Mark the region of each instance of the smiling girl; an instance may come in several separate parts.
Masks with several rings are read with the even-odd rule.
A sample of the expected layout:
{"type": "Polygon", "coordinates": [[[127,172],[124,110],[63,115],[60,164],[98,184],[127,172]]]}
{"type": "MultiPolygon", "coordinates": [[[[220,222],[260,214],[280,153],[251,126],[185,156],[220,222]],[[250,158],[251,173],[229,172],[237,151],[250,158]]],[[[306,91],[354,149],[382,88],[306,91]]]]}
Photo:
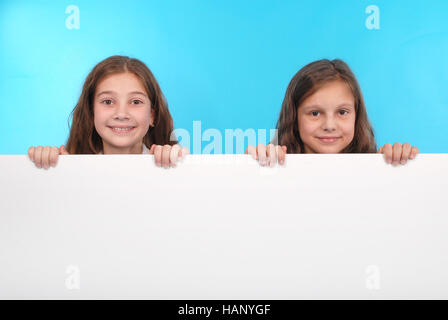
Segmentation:
{"type": "Polygon", "coordinates": [[[175,166],[177,161],[189,153],[186,148],[182,148],[172,139],[173,123],[166,101],[154,76],[147,66],[139,60],[123,56],[112,56],[98,63],[86,78],[80,98],[72,113],[73,119],[69,137],[66,145],[59,148],[46,146],[30,147],[28,151],[28,155],[38,168],[43,167],[56,166],[59,154],[154,154],[155,165],[166,167],[175,166]]]}
{"type": "Polygon", "coordinates": [[[280,165],[284,163],[286,153],[384,153],[386,162],[395,164],[405,164],[408,159],[414,159],[419,151],[408,143],[387,144],[377,150],[373,130],[368,118],[360,87],[354,75],[346,63],[340,60],[321,60],[313,62],[302,68],[292,79],[287,89],[277,124],[278,134],[278,146],[276,141],[268,145],[249,146],[246,151],[263,165],[274,165],[278,161],[280,165]]]}

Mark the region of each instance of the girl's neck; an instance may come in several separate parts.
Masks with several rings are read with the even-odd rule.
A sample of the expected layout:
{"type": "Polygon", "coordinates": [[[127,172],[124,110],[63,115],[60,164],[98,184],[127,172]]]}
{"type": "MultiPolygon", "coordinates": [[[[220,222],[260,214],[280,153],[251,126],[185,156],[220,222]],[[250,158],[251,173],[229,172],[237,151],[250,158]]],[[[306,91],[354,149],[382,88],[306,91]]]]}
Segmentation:
{"type": "Polygon", "coordinates": [[[143,151],[143,143],[141,142],[137,144],[129,147],[116,147],[106,144],[103,143],[103,154],[141,154],[143,151]]]}

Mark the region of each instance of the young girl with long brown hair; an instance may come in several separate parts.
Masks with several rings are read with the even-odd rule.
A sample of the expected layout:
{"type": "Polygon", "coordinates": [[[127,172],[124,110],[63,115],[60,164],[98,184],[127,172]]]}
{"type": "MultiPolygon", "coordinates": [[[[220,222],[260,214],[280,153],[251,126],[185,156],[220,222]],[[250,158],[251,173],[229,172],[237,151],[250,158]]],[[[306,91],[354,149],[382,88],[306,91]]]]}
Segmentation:
{"type": "Polygon", "coordinates": [[[288,85],[277,124],[278,135],[277,139],[267,146],[261,145],[248,147],[246,153],[250,154],[263,165],[273,165],[277,162],[283,165],[286,153],[384,153],[386,162],[395,164],[405,164],[408,159],[414,159],[419,152],[418,148],[414,147],[407,143],[386,144],[378,150],[376,144],[372,127],[369,121],[360,87],[353,73],[344,61],[337,59],[332,61],[324,59],[310,63],[297,72],[288,85]]]}
{"type": "Polygon", "coordinates": [[[59,148],[46,146],[30,147],[27,154],[37,167],[48,168],[57,164],[59,154],[154,154],[156,165],[166,167],[175,166],[176,162],[188,154],[188,150],[178,145],[173,133],[173,121],[168,109],[168,105],[156,80],[149,68],[140,60],[123,56],[112,56],[98,63],[89,74],[86,79],[78,102],[71,115],[73,119],[67,143],[59,148]]]}

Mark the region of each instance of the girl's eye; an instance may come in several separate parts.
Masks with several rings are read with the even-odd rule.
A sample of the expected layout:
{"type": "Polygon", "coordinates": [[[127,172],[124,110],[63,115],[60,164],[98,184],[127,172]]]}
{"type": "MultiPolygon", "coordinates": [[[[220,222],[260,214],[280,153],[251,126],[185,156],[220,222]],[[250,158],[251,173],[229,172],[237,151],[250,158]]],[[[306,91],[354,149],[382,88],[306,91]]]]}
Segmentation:
{"type": "Polygon", "coordinates": [[[132,100],[131,103],[134,104],[141,104],[144,103],[140,100],[132,100]]]}
{"type": "Polygon", "coordinates": [[[318,116],[319,112],[320,111],[313,111],[310,113],[314,116],[318,116]]]}
{"type": "Polygon", "coordinates": [[[348,113],[348,111],[346,110],[340,110],[340,114],[343,115],[349,114],[348,113]]]}
{"type": "Polygon", "coordinates": [[[112,104],[112,100],[108,99],[106,99],[102,101],[103,104],[110,105],[112,104]]]}

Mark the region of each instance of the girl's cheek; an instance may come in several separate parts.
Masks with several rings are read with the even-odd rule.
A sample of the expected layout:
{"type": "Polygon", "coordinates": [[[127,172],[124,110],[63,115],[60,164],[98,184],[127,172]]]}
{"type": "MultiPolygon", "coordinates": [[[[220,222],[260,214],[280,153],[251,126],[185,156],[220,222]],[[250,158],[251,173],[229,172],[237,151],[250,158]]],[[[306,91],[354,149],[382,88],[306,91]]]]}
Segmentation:
{"type": "Polygon", "coordinates": [[[102,118],[103,112],[99,106],[94,106],[94,120],[95,124],[102,118]]]}
{"type": "Polygon", "coordinates": [[[319,119],[311,119],[307,121],[304,121],[303,126],[305,130],[304,130],[307,135],[310,135],[315,131],[321,126],[319,119]]]}
{"type": "Polygon", "coordinates": [[[95,121],[99,123],[103,123],[107,121],[108,119],[112,117],[114,112],[112,108],[106,109],[99,107],[94,111],[94,117],[95,121]]]}
{"type": "Polygon", "coordinates": [[[144,124],[148,123],[149,125],[150,119],[150,110],[140,110],[134,114],[134,117],[136,120],[137,118],[139,123],[144,124]]]}
{"type": "Polygon", "coordinates": [[[100,110],[96,110],[96,112],[94,112],[94,124],[95,130],[99,133],[100,133],[105,130],[106,124],[107,124],[108,116],[105,112],[101,112],[100,110]]]}
{"type": "Polygon", "coordinates": [[[99,127],[101,127],[101,124],[104,123],[100,114],[96,113],[95,115],[94,113],[94,125],[98,132],[99,127]]]}

